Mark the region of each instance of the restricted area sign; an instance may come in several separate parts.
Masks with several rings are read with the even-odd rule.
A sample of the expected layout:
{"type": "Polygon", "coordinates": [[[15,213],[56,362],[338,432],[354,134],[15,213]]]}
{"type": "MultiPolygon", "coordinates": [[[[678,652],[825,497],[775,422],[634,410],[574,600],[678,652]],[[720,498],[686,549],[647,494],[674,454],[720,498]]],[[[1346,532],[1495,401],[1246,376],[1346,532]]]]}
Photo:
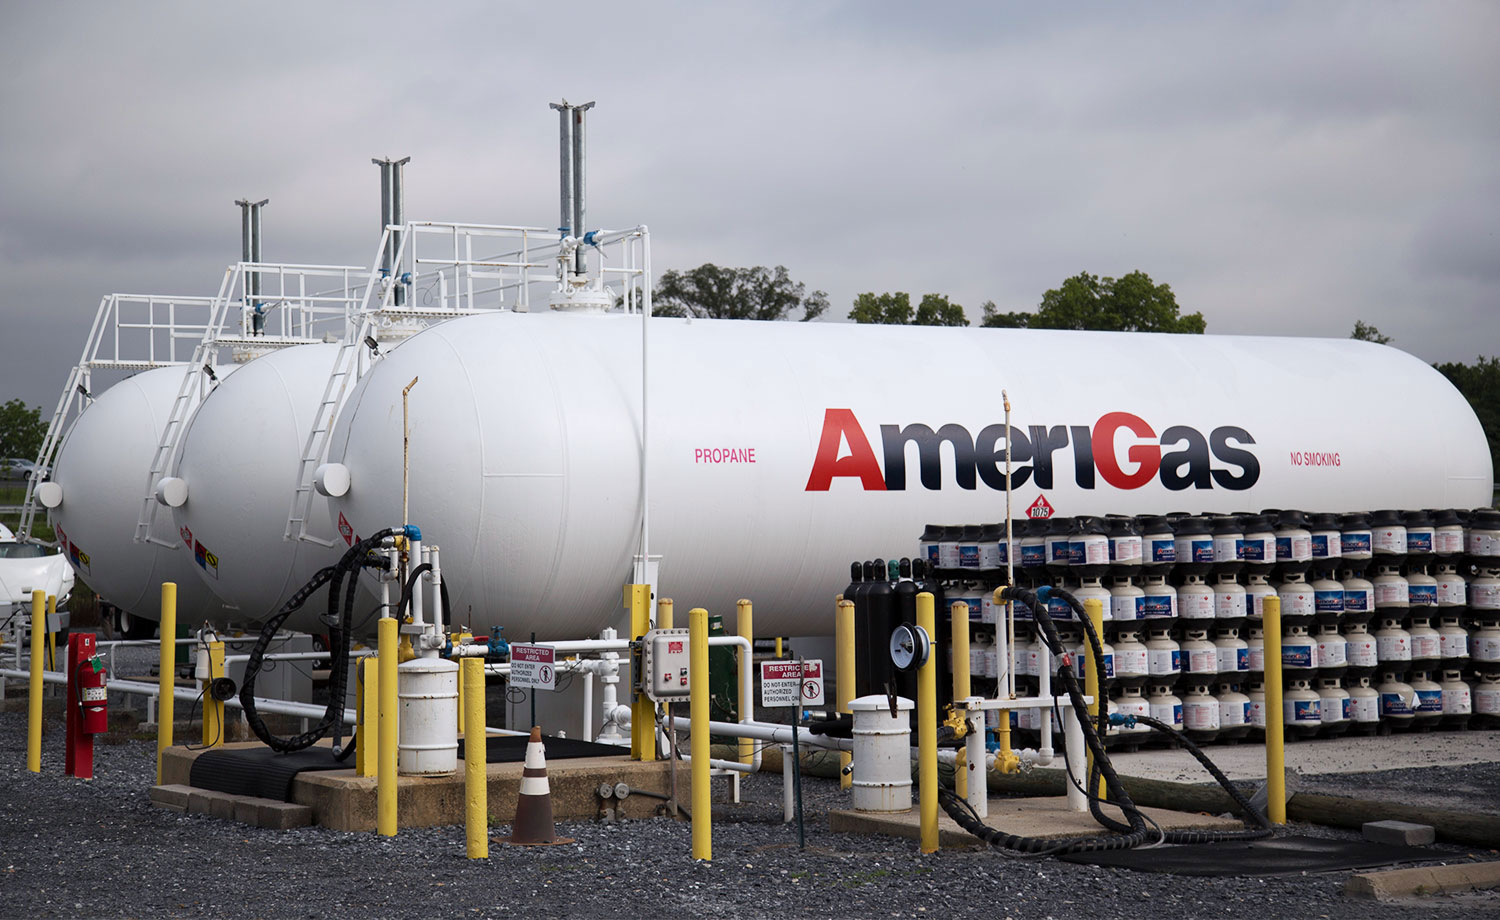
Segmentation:
{"type": "Polygon", "coordinates": [[[510,683],[514,687],[550,690],[555,690],[556,675],[555,670],[555,649],[549,646],[522,644],[511,644],[510,649],[510,662],[511,666],[510,683]]]}
{"type": "Polygon", "coordinates": [[[825,701],[822,660],[814,659],[800,662],[792,661],[767,661],[761,663],[761,705],[767,708],[823,705],[825,701]]]}

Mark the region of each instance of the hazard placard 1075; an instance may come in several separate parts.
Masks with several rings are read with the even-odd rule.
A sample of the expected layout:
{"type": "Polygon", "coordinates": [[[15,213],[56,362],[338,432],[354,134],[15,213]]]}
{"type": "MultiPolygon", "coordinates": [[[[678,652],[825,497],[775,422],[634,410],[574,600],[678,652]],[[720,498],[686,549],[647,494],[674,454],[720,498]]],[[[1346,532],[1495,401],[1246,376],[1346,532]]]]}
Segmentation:
{"type": "Polygon", "coordinates": [[[823,705],[825,701],[823,673],[823,662],[818,659],[800,661],[767,661],[761,663],[761,705],[767,708],[823,705]]]}

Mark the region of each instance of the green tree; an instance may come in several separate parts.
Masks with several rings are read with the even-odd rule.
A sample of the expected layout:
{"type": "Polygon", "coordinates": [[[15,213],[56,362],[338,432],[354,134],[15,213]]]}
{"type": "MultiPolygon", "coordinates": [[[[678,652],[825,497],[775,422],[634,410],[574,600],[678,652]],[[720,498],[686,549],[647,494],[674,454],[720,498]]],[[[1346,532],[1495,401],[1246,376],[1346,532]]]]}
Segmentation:
{"type": "Polygon", "coordinates": [[[1372,324],[1366,324],[1361,320],[1357,320],[1350,335],[1351,339],[1371,342],[1382,345],[1389,344],[1394,341],[1393,337],[1384,335],[1372,324]]]}
{"type": "Polygon", "coordinates": [[[1046,291],[1035,313],[1000,313],[988,304],[982,324],[990,327],[1153,332],[1203,334],[1207,326],[1200,311],[1182,316],[1170,285],[1154,283],[1144,272],[1136,271],[1117,279],[1083,273],[1065,280],[1059,288],[1046,291]]]}
{"type": "Polygon", "coordinates": [[[867,292],[856,296],[848,316],[854,323],[881,324],[956,326],[968,326],[969,322],[963,307],[950,301],[946,295],[928,293],[923,298],[914,312],[907,292],[890,292],[878,294],[867,292]]]}
{"type": "Polygon", "coordinates": [[[40,408],[29,408],[20,399],[13,399],[0,406],[0,458],[32,459],[37,456],[46,432],[46,424],[42,421],[40,408]]]}
{"type": "Polygon", "coordinates": [[[792,281],[785,267],[777,265],[773,270],[760,266],[745,268],[722,267],[706,263],[698,267],[682,272],[670,269],[661,276],[654,291],[653,314],[667,316],[691,316],[732,319],[785,320],[800,312],[802,322],[813,319],[826,312],[828,301],[824,291],[807,292],[804,283],[792,281]]]}
{"type": "Polygon", "coordinates": [[[1485,431],[1494,468],[1495,480],[1500,483],[1500,356],[1494,357],[1478,357],[1473,365],[1454,362],[1434,365],[1468,400],[1485,431]]]}

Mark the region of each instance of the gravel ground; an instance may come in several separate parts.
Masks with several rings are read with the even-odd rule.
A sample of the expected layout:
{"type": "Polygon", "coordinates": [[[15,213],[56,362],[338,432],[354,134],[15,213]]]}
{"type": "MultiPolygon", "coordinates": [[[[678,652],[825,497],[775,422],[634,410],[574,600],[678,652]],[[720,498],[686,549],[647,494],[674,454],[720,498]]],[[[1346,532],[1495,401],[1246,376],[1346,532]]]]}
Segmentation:
{"type": "MultiPolygon", "coordinates": [[[[1345,900],[1339,892],[1349,872],[1269,879],[1188,879],[1005,856],[986,850],[950,851],[923,857],[911,841],[830,833],[824,815],[843,801],[833,780],[806,779],[807,849],[798,851],[795,827],[780,823],[780,776],[747,777],[741,806],[715,803],[714,862],[696,865],[690,858],[690,826],[664,818],[621,823],[563,822],[558,830],[578,843],[556,848],[514,849],[493,845],[488,861],[468,861],[461,827],[404,830],[394,839],[314,828],[280,833],[151,807],[146,792],[154,774],[154,744],[144,740],[96,746],[96,779],[87,783],[62,776],[61,721],[48,723],[43,774],[25,772],[25,713],[0,713],[0,784],[0,917],[313,917],[356,915],[382,918],[688,916],[697,918],[982,916],[995,918],[1094,917],[1307,917],[1500,916],[1500,899],[1485,895],[1385,904],[1345,900]]],[[[1443,847],[1435,855],[1446,861],[1496,858],[1494,853],[1443,847]]],[[[1298,826],[1293,831],[1339,837],[1341,832],[1298,826]]]]}

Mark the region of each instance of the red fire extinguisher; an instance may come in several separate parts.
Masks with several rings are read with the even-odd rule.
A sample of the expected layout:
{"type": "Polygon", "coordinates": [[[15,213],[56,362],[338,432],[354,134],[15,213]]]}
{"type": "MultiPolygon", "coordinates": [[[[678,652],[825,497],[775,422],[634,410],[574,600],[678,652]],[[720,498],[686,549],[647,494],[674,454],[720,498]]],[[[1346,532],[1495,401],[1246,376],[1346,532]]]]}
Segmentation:
{"type": "Polygon", "coordinates": [[[75,633],[69,636],[68,657],[68,689],[66,774],[83,778],[93,778],[93,735],[107,732],[108,722],[106,675],[102,655],[97,652],[94,635],[86,633],[75,633]]]}

